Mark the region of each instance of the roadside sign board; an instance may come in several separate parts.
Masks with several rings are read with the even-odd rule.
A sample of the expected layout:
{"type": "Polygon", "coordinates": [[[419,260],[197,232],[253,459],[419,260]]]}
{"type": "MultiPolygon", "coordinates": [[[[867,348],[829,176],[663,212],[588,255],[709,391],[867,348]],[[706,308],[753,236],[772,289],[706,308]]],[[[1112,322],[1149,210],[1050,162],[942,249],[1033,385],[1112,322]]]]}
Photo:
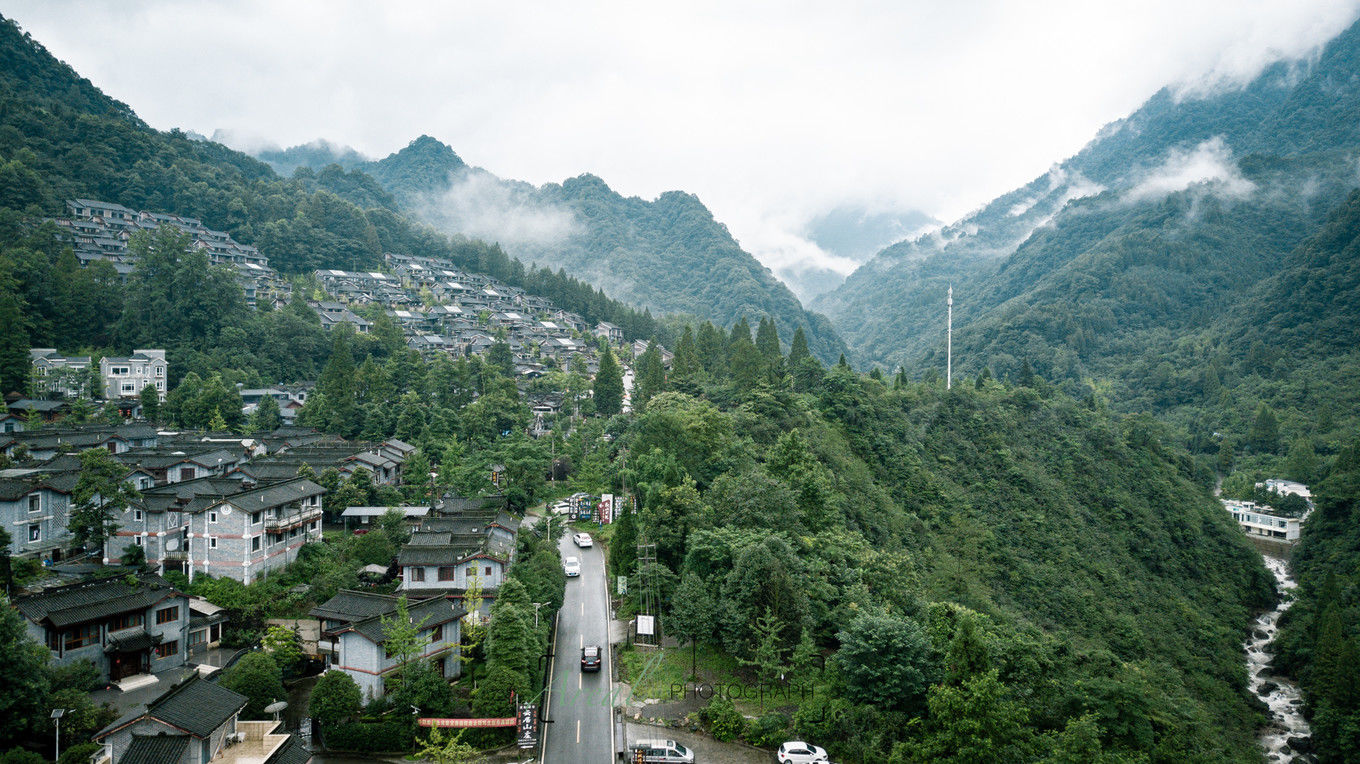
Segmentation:
{"type": "Polygon", "coordinates": [[[519,748],[526,749],[535,747],[538,742],[538,710],[536,704],[529,703],[519,705],[518,716],[518,728],[517,743],[519,748]]]}
{"type": "Polygon", "coordinates": [[[418,719],[419,726],[425,727],[448,728],[478,728],[501,727],[516,727],[519,721],[517,717],[505,717],[503,718],[422,718],[418,719]]]}

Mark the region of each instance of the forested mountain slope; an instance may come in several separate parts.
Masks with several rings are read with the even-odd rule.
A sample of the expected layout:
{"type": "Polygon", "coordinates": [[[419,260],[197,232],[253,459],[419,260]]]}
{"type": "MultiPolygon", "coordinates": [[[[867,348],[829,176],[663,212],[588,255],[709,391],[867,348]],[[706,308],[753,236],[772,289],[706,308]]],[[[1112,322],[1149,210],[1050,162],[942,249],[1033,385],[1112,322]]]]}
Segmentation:
{"type": "MultiPolygon", "coordinates": [[[[380,181],[403,208],[440,229],[496,241],[515,257],[554,269],[563,268],[613,294],[657,312],[699,315],[726,326],[744,317],[772,316],[785,338],[803,326],[812,352],[825,361],[834,361],[846,348],[825,317],[805,310],[791,291],[734,240],[696,196],[672,190],[651,201],[618,195],[601,179],[589,174],[537,188],[525,183],[501,179],[484,170],[467,165],[450,147],[423,135],[401,150],[384,159],[357,166],[380,181]]],[[[311,155],[315,161],[326,161],[325,154],[298,150],[283,152],[292,162],[311,155]]]]}
{"type": "Polygon", "coordinates": [[[956,358],[964,369],[1014,373],[1025,359],[1052,378],[1075,380],[1105,374],[1099,363],[1146,341],[1148,333],[1179,330],[1225,311],[1248,285],[1273,272],[1290,252],[1357,183],[1353,160],[1360,145],[1359,27],[1353,27],[1330,43],[1315,61],[1276,63],[1246,86],[1205,96],[1161,91],[1130,117],[1110,125],[1082,151],[1047,174],[935,234],[888,248],[815,306],[830,315],[861,360],[916,370],[939,363],[943,344],[943,299],[948,280],[955,283],[956,358]]]}
{"type": "MultiPolygon", "coordinates": [[[[333,167],[301,171],[285,181],[260,161],[211,141],[195,140],[176,130],[165,134],[148,128],[124,105],[106,97],[7,19],[0,18],[0,177],[0,331],[3,335],[0,383],[5,392],[22,388],[28,373],[27,347],[42,347],[131,350],[131,335],[117,330],[125,296],[111,272],[78,268],[69,249],[56,240],[57,231],[32,228],[40,218],[65,215],[65,199],[91,198],[145,210],[191,216],[241,242],[256,245],[282,274],[302,274],[318,268],[380,269],[384,251],[445,258],[468,270],[484,273],[543,296],[591,321],[610,320],[631,336],[645,338],[666,331],[647,314],[610,299],[598,289],[560,272],[528,268],[495,246],[459,237],[450,238],[400,214],[392,197],[370,176],[333,167]]],[[[243,365],[223,359],[253,357],[247,367],[271,369],[267,382],[306,377],[317,368],[312,345],[295,348],[257,326],[239,324],[225,314],[196,318],[204,336],[153,338],[171,351],[173,375],[188,369],[243,365]],[[228,333],[233,347],[225,348],[220,331],[228,326],[241,331],[228,333]]]]}
{"type": "MultiPolygon", "coordinates": [[[[613,448],[627,450],[627,481],[642,497],[636,526],[612,529],[611,563],[633,583],[645,579],[631,553],[633,535],[656,544],[660,585],[673,634],[691,635],[750,664],[748,683],[766,675],[770,655],[781,652],[795,667],[795,684],[816,683],[816,692],[801,694],[788,736],[817,740],[843,761],[1083,761],[1257,761],[1254,728],[1260,719],[1244,691],[1241,633],[1252,611],[1271,600],[1271,586],[1257,556],[1207,489],[1213,478],[1147,418],[1126,419],[1072,399],[1039,380],[1011,386],[984,379],[945,390],[937,383],[884,382],[840,366],[824,369],[807,359],[760,352],[736,331],[723,349],[706,325],[678,345],[675,370],[651,396],[639,388],[640,410],[613,448]],[[825,674],[796,657],[808,641],[829,652],[825,674]]],[[[772,713],[750,729],[777,727],[781,717],[772,713]]]]}

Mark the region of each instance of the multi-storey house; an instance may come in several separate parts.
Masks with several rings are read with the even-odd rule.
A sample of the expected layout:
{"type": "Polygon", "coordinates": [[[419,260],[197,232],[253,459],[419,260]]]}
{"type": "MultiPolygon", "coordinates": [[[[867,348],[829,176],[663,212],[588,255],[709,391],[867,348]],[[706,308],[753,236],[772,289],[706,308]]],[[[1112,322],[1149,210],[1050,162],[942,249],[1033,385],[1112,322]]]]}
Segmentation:
{"type": "MultiPolygon", "coordinates": [[[[384,621],[396,618],[398,596],[344,590],[310,612],[320,621],[321,644],[330,666],[349,674],[369,698],[380,698],[385,692],[384,679],[401,667],[400,657],[389,652],[384,621]]],[[[408,609],[411,623],[421,625],[418,637],[422,646],[418,657],[429,661],[442,676],[453,678],[460,674],[461,617],[466,613],[458,602],[442,597],[410,602],[408,609]]]]}
{"type": "Polygon", "coordinates": [[[137,674],[153,673],[185,665],[189,619],[189,598],[159,576],[144,574],[130,579],[126,576],[92,580],[45,589],[37,593],[16,597],[12,602],[25,619],[28,635],[51,650],[55,662],[61,666],[88,658],[109,680],[116,682],[137,674]]]}
{"type": "Polygon", "coordinates": [[[268,484],[256,484],[242,479],[204,478],[157,486],[143,492],[141,500],[126,509],[111,544],[113,557],[120,559],[130,545],[144,548],[147,562],[162,570],[184,571],[191,580],[198,573],[232,577],[247,584],[272,570],[292,562],[306,541],[320,539],[324,488],[307,479],[297,477],[268,484]]]}
{"type": "Polygon", "coordinates": [[[165,349],[137,349],[130,357],[106,357],[100,360],[100,372],[103,382],[103,396],[110,400],[138,396],[144,387],[152,386],[157,390],[160,400],[165,401],[168,372],[165,349]]]}

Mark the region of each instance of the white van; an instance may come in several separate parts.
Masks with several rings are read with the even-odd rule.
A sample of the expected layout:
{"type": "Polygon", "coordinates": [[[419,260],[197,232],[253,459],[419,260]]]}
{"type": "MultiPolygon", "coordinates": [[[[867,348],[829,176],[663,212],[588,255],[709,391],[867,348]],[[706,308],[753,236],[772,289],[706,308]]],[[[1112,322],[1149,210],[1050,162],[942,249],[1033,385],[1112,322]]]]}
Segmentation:
{"type": "Polygon", "coordinates": [[[692,764],[695,760],[693,751],[672,740],[638,740],[629,745],[627,761],[631,763],[639,761],[649,764],[692,764]]]}

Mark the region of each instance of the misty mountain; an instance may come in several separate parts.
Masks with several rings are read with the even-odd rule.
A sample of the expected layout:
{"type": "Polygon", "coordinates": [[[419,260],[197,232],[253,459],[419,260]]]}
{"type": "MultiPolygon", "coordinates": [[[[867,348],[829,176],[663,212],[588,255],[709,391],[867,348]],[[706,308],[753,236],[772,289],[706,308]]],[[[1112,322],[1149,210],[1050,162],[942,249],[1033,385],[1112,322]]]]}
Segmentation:
{"type": "Polygon", "coordinates": [[[1082,151],[1042,176],[938,231],[886,248],[813,306],[830,316],[860,361],[915,370],[944,367],[944,295],[951,280],[955,288],[955,372],[1015,374],[1026,361],[1044,376],[1079,389],[1088,380],[1120,380],[1132,398],[1147,393],[1138,374],[1129,375],[1131,359],[1165,346],[1169,338],[1214,324],[1244,298],[1253,285],[1289,266],[1289,254],[1321,226],[1357,183],[1356,158],[1360,153],[1360,28],[1353,27],[1331,42],[1315,60],[1275,63],[1246,85],[1205,94],[1161,90],[1130,116],[1106,127],[1082,151]]]}
{"type": "Polygon", "coordinates": [[[752,320],[767,315],[773,318],[785,343],[803,326],[812,352],[827,362],[834,362],[846,347],[824,316],[807,312],[792,291],[739,245],[696,196],[672,190],[651,201],[616,194],[602,179],[589,174],[541,187],[502,178],[467,164],[449,146],[423,135],[401,150],[381,160],[354,166],[378,180],[404,210],[446,232],[498,242],[512,257],[584,278],[609,293],[660,313],[690,314],[728,326],[744,316],[752,320]]]}
{"type": "Polygon", "coordinates": [[[808,239],[831,254],[861,262],[867,261],[884,248],[897,242],[912,238],[923,229],[939,225],[940,221],[921,211],[892,212],[874,211],[861,205],[843,205],[813,217],[806,226],[804,232],[808,239]]]}
{"type": "Polygon", "coordinates": [[[911,238],[926,229],[939,225],[939,221],[920,211],[888,211],[874,210],[861,205],[843,205],[818,214],[808,221],[800,233],[807,240],[842,262],[839,268],[827,263],[823,258],[810,258],[781,266],[774,272],[805,302],[831,291],[843,283],[848,273],[847,268],[861,265],[886,246],[911,238]]]}
{"type": "MultiPolygon", "coordinates": [[[[280,178],[269,165],[219,142],[176,130],[162,132],[150,128],[125,105],[109,98],[8,19],[0,18],[0,236],[0,308],[27,305],[28,315],[9,314],[0,323],[8,338],[0,355],[0,379],[22,378],[28,373],[27,347],[106,347],[111,339],[106,329],[117,321],[122,286],[84,312],[55,322],[54,283],[68,290],[78,279],[48,274],[62,251],[56,228],[37,236],[52,253],[53,263],[33,254],[28,244],[13,246],[31,227],[27,221],[66,214],[65,199],[90,198],[142,209],[193,217],[265,252],[273,268],[288,276],[323,268],[381,269],[384,251],[440,258],[473,272],[487,274],[583,316],[588,322],[608,321],[620,326],[629,339],[663,335],[668,331],[643,310],[624,305],[590,285],[561,273],[528,268],[484,241],[442,235],[398,212],[396,200],[370,175],[329,162],[319,170],[300,165],[289,178],[280,178]],[[12,300],[11,290],[22,287],[23,294],[12,300]],[[7,277],[22,272],[22,281],[7,277]]],[[[175,374],[249,365],[249,361],[210,359],[197,344],[177,362],[175,374]]],[[[273,380],[305,372],[306,367],[284,362],[275,367],[273,380]]],[[[285,344],[253,348],[250,352],[286,359],[285,344]]],[[[312,158],[335,153],[334,147],[313,146],[312,158]]],[[[246,335],[251,342],[268,344],[268,337],[246,335]]],[[[104,271],[97,265],[81,273],[104,271]]]]}
{"type": "MultiPolygon", "coordinates": [[[[350,147],[319,139],[309,143],[290,147],[286,149],[274,148],[258,150],[254,153],[255,157],[269,165],[281,176],[290,176],[298,167],[308,167],[317,169],[333,164],[338,165],[344,169],[351,170],[370,162],[369,158],[350,147]]],[[[231,140],[223,140],[224,143],[232,144],[231,140]]]]}

